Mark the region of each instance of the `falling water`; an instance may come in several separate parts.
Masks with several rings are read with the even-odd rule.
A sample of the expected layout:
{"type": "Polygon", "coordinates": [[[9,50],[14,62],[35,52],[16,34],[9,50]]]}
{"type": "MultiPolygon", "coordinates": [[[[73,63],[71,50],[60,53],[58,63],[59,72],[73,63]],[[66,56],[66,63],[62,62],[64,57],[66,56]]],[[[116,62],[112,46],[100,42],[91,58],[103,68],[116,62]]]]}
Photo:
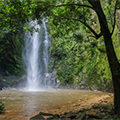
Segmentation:
{"type": "Polygon", "coordinates": [[[30,32],[27,32],[25,36],[25,48],[23,54],[23,59],[25,63],[27,78],[27,82],[26,86],[27,90],[31,90],[34,91],[42,89],[45,89],[47,87],[47,83],[49,80],[47,79],[48,73],[48,59],[49,59],[48,55],[49,39],[48,33],[47,30],[45,21],[43,19],[43,21],[42,25],[38,25],[36,21],[34,21],[30,22],[30,26],[34,26],[35,30],[33,31],[32,36],[30,32]]]}
{"type": "Polygon", "coordinates": [[[49,76],[48,69],[48,59],[49,61],[48,52],[49,42],[49,38],[46,26],[44,19],[43,22],[43,27],[45,31],[45,36],[44,43],[44,47],[45,47],[43,55],[44,57],[45,71],[45,82],[46,88],[49,83],[47,82],[49,82],[48,79],[49,81],[48,76],[49,76]],[[47,85],[47,83],[48,83],[48,84],[47,85]]]}

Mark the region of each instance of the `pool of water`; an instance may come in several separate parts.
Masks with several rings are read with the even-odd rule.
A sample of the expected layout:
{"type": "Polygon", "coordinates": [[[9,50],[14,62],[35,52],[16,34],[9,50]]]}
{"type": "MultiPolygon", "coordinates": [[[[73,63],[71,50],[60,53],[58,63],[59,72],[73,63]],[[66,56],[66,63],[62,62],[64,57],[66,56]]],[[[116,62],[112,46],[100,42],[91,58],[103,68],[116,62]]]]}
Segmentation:
{"type": "Polygon", "coordinates": [[[73,102],[80,99],[80,97],[86,96],[89,95],[94,95],[99,93],[97,92],[86,91],[78,90],[51,90],[33,91],[34,92],[20,90],[12,89],[8,90],[5,90],[0,92],[0,102],[3,102],[5,105],[6,109],[5,113],[0,115],[0,120],[29,120],[30,117],[33,116],[43,110],[49,108],[53,108],[59,106],[65,105],[66,104],[70,104],[70,102],[73,102]]]}

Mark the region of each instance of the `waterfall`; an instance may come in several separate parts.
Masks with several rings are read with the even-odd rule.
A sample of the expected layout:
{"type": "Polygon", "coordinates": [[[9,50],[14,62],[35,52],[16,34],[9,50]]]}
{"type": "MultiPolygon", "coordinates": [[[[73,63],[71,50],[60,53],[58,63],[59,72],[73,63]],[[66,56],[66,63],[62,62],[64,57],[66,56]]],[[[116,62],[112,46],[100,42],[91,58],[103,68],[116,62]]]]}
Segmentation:
{"type": "Polygon", "coordinates": [[[49,42],[49,38],[46,26],[44,19],[43,22],[43,27],[45,31],[45,35],[44,44],[44,49],[45,47],[43,55],[45,67],[45,82],[46,88],[48,84],[47,83],[49,82],[48,79],[49,81],[48,77],[49,79],[48,75],[49,77],[48,69],[48,62],[49,58],[48,54],[49,42]]]}
{"type": "Polygon", "coordinates": [[[29,26],[34,27],[32,34],[30,32],[26,32],[25,35],[25,47],[23,51],[23,59],[25,64],[26,72],[26,78],[27,80],[26,89],[34,91],[34,90],[38,90],[47,88],[48,86],[49,79],[48,78],[48,62],[49,58],[48,54],[49,42],[49,38],[45,21],[44,22],[44,18],[41,25],[37,24],[37,21],[33,21],[29,23],[29,26]]]}

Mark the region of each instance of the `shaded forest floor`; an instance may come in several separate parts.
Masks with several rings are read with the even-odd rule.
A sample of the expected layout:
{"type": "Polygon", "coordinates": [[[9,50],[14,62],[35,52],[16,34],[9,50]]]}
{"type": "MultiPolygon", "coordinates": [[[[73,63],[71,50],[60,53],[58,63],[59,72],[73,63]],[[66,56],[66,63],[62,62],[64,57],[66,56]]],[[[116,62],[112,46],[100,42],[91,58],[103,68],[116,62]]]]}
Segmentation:
{"type": "Polygon", "coordinates": [[[105,120],[117,120],[117,118],[114,114],[113,105],[113,94],[109,94],[103,93],[103,94],[99,96],[95,96],[91,98],[90,96],[86,96],[86,98],[81,98],[77,101],[73,102],[75,103],[70,103],[69,105],[65,105],[63,106],[50,109],[45,110],[41,112],[37,115],[36,116],[31,118],[31,120],[45,119],[50,120],[98,120],[96,119],[105,120]]]}

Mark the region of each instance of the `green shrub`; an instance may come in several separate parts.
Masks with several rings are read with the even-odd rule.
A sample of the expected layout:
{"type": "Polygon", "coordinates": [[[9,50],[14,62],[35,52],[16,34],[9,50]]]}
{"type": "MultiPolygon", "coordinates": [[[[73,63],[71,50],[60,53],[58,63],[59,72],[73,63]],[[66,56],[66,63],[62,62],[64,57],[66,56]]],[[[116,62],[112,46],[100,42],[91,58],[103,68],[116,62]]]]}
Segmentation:
{"type": "Polygon", "coordinates": [[[5,112],[5,107],[3,103],[1,101],[0,103],[0,113],[5,112]]]}

